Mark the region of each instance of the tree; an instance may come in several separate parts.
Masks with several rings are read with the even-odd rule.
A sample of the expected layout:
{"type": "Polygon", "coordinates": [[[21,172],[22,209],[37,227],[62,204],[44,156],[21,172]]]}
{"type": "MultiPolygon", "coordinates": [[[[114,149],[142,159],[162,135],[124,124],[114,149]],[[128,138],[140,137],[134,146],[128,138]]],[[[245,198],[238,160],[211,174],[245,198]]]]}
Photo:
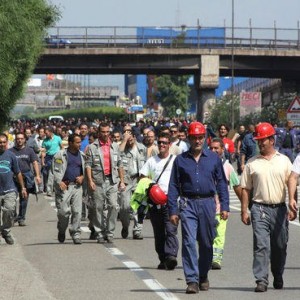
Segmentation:
{"type": "MultiPolygon", "coordinates": [[[[230,121],[232,116],[231,112],[232,108],[232,104],[231,103],[232,99],[231,95],[226,95],[220,99],[216,99],[216,102],[214,106],[210,108],[210,113],[207,122],[211,123],[212,126],[216,128],[217,127],[221,124],[230,124],[230,121]]],[[[233,98],[234,117],[235,123],[238,124],[239,120],[239,97],[235,94],[233,98]]]]}
{"type": "Polygon", "coordinates": [[[9,114],[16,102],[22,95],[27,82],[33,72],[34,68],[43,49],[43,42],[47,29],[57,21],[60,15],[57,6],[49,5],[46,0],[0,0],[0,33],[1,38],[0,45],[0,112],[1,116],[0,121],[0,129],[2,130],[7,123],[9,118],[9,114]]]}
{"type": "Polygon", "coordinates": [[[160,99],[161,103],[164,108],[165,115],[172,117],[176,115],[176,109],[180,108],[184,114],[188,110],[188,102],[187,100],[189,96],[190,90],[189,86],[188,86],[187,82],[190,76],[186,75],[182,76],[163,75],[156,78],[156,83],[158,91],[160,95],[160,99]]]}
{"type": "MultiPolygon", "coordinates": [[[[250,124],[256,124],[259,122],[268,122],[274,124],[284,124],[287,119],[280,119],[280,110],[287,111],[288,107],[297,94],[292,93],[281,96],[281,97],[275,101],[273,101],[267,106],[262,107],[261,113],[253,113],[249,114],[244,117],[240,118],[239,109],[239,96],[237,95],[234,96],[234,116],[236,125],[241,124],[246,126],[250,124]]],[[[229,95],[216,100],[216,104],[210,108],[211,110],[208,121],[215,127],[222,123],[229,124],[229,120],[231,119],[231,96],[229,95]]]]}

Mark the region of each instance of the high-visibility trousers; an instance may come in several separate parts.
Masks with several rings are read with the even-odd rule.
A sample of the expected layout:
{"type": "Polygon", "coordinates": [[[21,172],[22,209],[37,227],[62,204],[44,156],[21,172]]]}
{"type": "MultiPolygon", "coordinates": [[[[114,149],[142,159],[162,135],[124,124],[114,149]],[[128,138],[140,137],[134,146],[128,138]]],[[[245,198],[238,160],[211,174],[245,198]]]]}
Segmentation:
{"type": "Polygon", "coordinates": [[[227,223],[228,220],[225,220],[221,219],[220,214],[217,214],[216,217],[217,222],[218,220],[218,224],[216,228],[216,236],[214,240],[213,247],[213,262],[216,262],[220,264],[220,266],[223,258],[224,247],[225,243],[225,237],[226,233],[227,223]]]}

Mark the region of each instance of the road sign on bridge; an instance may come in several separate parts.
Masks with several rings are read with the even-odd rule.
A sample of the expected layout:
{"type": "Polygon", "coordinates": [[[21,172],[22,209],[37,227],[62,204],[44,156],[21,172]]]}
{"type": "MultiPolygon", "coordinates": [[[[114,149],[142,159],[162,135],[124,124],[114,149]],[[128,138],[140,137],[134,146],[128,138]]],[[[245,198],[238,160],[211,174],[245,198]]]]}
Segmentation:
{"type": "Polygon", "coordinates": [[[293,121],[294,123],[294,125],[300,125],[300,97],[298,96],[296,96],[289,106],[287,110],[287,120],[293,121]]]}

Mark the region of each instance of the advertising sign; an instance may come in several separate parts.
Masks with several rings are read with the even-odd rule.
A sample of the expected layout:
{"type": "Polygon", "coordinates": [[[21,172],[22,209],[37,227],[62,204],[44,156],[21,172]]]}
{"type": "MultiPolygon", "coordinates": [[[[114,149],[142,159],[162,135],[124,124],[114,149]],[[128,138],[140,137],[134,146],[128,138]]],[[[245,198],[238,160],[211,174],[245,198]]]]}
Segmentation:
{"type": "Polygon", "coordinates": [[[241,92],[240,95],[240,117],[243,117],[251,113],[260,113],[261,111],[261,93],[259,92],[241,92]]]}

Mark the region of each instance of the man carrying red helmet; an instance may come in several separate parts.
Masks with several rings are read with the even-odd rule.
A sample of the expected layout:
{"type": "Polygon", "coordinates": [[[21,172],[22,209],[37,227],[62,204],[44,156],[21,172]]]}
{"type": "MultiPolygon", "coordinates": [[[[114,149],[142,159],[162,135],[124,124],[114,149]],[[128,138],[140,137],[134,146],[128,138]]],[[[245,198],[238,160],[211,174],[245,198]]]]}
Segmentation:
{"type": "Polygon", "coordinates": [[[176,157],[173,166],[169,186],[168,203],[170,220],[174,225],[178,224],[180,217],[182,232],[182,259],[184,272],[187,285],[186,292],[188,294],[198,293],[199,289],[205,291],[209,290],[208,272],[211,268],[213,253],[213,243],[215,236],[216,222],[215,218],[216,212],[216,206],[214,198],[215,194],[219,196],[221,208],[220,217],[225,220],[228,218],[229,206],[229,199],[227,183],[223,168],[222,162],[218,155],[207,149],[203,148],[206,130],[202,123],[194,122],[190,124],[188,131],[188,137],[191,146],[189,150],[176,157]],[[200,245],[197,254],[197,243],[200,245]]]}
{"type": "Polygon", "coordinates": [[[256,285],[255,292],[267,292],[268,283],[269,259],[271,262],[271,270],[274,278],[273,285],[275,289],[283,289],[283,275],[286,259],[286,255],[288,236],[288,219],[293,219],[294,215],[290,212],[287,218],[287,208],[285,203],[286,193],[286,184],[291,171],[291,163],[288,157],[276,151],[274,147],[275,141],[274,137],[275,130],[270,123],[261,123],[256,126],[254,137],[258,143],[260,153],[249,159],[243,172],[241,181],[242,193],[241,219],[244,224],[250,225],[252,221],[254,247],[253,266],[253,271],[256,281],[256,285]],[[251,221],[248,213],[249,201],[251,204],[251,221]],[[250,191],[253,190],[253,198],[250,200],[250,191]]]}
{"type": "Polygon", "coordinates": [[[177,265],[178,242],[177,235],[177,225],[170,222],[167,206],[165,205],[167,198],[169,181],[175,156],[169,153],[169,149],[171,145],[170,139],[170,135],[165,133],[160,133],[157,141],[159,152],[158,154],[149,158],[140,171],[141,177],[148,177],[157,183],[149,192],[149,196],[153,202],[149,209],[151,223],[153,227],[155,243],[155,249],[158,255],[160,262],[157,269],[164,269],[173,270],[177,265]]]}

